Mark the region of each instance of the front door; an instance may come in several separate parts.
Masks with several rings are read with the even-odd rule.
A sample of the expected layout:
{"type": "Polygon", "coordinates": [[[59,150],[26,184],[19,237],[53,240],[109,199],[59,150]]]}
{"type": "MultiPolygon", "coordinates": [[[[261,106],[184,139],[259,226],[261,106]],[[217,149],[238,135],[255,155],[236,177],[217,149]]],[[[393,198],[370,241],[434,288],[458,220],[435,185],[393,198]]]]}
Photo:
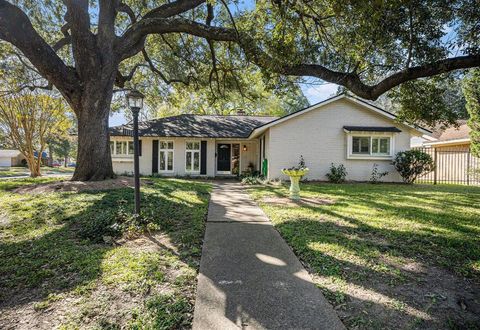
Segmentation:
{"type": "Polygon", "coordinates": [[[224,174],[230,173],[231,169],[231,145],[229,144],[218,144],[217,147],[217,172],[224,174]]]}

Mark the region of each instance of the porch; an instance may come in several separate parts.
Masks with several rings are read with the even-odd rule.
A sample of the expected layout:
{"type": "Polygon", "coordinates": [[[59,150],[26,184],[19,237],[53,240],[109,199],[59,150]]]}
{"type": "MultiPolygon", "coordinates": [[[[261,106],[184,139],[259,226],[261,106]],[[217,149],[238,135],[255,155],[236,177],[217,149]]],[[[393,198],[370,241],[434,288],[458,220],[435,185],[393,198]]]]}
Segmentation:
{"type": "Polygon", "coordinates": [[[259,143],[257,139],[251,140],[215,140],[215,176],[222,177],[232,177],[249,173],[254,173],[260,170],[259,143]]]}

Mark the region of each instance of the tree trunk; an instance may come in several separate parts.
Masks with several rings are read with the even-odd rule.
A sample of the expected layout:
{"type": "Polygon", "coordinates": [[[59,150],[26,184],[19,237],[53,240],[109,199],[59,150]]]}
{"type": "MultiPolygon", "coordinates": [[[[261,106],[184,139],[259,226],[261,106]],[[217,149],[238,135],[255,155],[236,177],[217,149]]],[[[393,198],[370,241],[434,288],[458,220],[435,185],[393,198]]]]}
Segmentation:
{"type": "Polygon", "coordinates": [[[32,152],[32,154],[27,156],[26,158],[28,169],[29,167],[30,175],[33,179],[34,178],[41,176],[41,173],[39,168],[37,165],[38,157],[36,161],[36,159],[32,152]]]}
{"type": "Polygon", "coordinates": [[[105,79],[99,77],[95,77],[94,81],[86,84],[81,103],[78,109],[74,109],[77,115],[78,125],[78,146],[76,166],[72,181],[98,181],[108,179],[114,177],[109,144],[109,135],[108,126],[111,98],[112,100],[114,76],[112,72],[112,76],[105,79]]]}
{"type": "Polygon", "coordinates": [[[53,154],[51,146],[49,144],[48,148],[49,152],[48,150],[49,155],[48,162],[48,166],[51,166],[49,167],[53,166],[53,154]]]}

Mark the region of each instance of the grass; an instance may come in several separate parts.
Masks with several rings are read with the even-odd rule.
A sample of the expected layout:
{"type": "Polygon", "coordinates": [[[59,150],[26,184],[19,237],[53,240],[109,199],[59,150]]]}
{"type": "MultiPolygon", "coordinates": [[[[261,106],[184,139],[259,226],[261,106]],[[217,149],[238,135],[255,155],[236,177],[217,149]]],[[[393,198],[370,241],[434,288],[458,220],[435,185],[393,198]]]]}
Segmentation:
{"type": "Polygon", "coordinates": [[[476,294],[480,294],[480,188],[460,186],[437,186],[370,184],[311,184],[302,184],[302,197],[331,201],[322,205],[310,205],[286,206],[279,203],[263,202],[264,198],[271,201],[273,197],[283,198],[289,195],[286,187],[263,186],[251,188],[251,193],[295,252],[306,264],[318,285],[336,308],[346,325],[352,328],[389,328],[442,327],[449,322],[461,328],[480,327],[480,319],[474,306],[475,300],[465,312],[454,301],[460,297],[469,297],[467,286],[476,294]],[[443,308],[453,301],[454,309],[443,308]],[[447,297],[443,298],[440,292],[448,292],[447,297]]]}
{"type": "MultiPolygon", "coordinates": [[[[29,176],[30,174],[28,168],[24,167],[10,167],[8,168],[0,168],[0,178],[5,178],[17,176],[29,176]]],[[[70,174],[74,172],[75,168],[73,167],[55,167],[41,166],[41,174],[70,174]]]]}
{"type": "Polygon", "coordinates": [[[147,180],[142,186],[142,221],[130,217],[133,207],[133,189],[127,188],[105,191],[87,191],[75,193],[59,192],[34,195],[13,193],[12,189],[25,184],[55,181],[51,178],[13,180],[0,182],[0,311],[0,328],[30,317],[60,329],[95,328],[169,329],[189,327],[192,316],[195,287],[210,189],[210,184],[194,181],[152,178],[147,180]],[[146,234],[139,234],[146,229],[146,234]]]}

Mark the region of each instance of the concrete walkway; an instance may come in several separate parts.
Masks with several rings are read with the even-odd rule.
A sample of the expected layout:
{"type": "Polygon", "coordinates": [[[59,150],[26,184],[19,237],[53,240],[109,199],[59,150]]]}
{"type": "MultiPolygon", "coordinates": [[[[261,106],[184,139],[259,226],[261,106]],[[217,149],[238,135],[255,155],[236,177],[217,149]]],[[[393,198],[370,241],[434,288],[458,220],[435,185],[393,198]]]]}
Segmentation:
{"type": "Polygon", "coordinates": [[[201,261],[194,316],[193,329],[236,329],[240,328],[259,329],[345,329],[331,306],[312,282],[309,275],[262,211],[244,191],[240,184],[232,182],[216,182],[214,186],[209,207],[206,232],[201,261]]]}

